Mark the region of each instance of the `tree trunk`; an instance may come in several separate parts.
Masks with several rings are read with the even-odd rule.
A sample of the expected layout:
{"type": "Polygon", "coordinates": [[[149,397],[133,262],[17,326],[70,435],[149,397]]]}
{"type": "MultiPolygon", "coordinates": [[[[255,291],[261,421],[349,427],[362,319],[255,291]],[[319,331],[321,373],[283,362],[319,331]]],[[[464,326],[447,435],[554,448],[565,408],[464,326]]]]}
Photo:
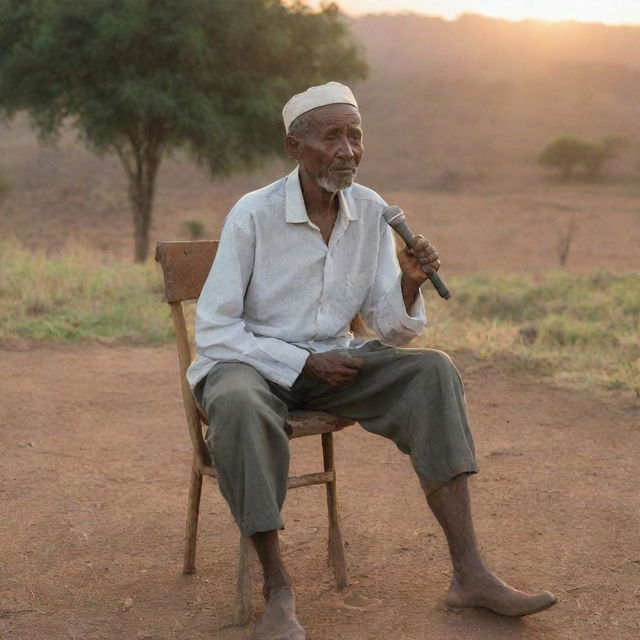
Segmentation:
{"type": "Polygon", "coordinates": [[[148,144],[144,151],[135,153],[135,170],[129,173],[129,195],[132,211],[134,231],[134,260],[139,263],[144,263],[148,257],[149,241],[149,233],[151,225],[156,176],[160,162],[160,156],[156,145],[148,144]]]}
{"type": "Polygon", "coordinates": [[[161,137],[149,135],[145,137],[130,135],[128,145],[114,143],[113,147],[118,155],[128,176],[128,193],[131,207],[134,230],[134,260],[139,263],[144,263],[148,257],[149,239],[149,233],[151,225],[156,175],[160,164],[161,154],[161,137]]]}
{"type": "MultiPolygon", "coordinates": [[[[151,223],[155,177],[147,177],[141,175],[129,180],[129,196],[132,209],[134,232],[134,258],[137,263],[144,263],[148,257],[149,238],[149,232],[151,223]]],[[[143,171],[142,174],[148,173],[143,171]]]]}

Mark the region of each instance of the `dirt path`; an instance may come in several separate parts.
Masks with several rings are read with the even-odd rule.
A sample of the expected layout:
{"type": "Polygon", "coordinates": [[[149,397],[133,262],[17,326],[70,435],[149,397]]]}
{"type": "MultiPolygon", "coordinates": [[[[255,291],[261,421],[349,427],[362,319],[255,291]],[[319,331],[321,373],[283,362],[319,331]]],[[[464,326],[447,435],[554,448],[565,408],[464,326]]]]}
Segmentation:
{"type": "MultiPolygon", "coordinates": [[[[637,640],[640,636],[640,494],[640,414],[637,407],[614,405],[485,369],[463,370],[482,472],[472,480],[478,532],[487,556],[501,575],[522,587],[547,588],[558,593],[562,602],[551,611],[523,620],[506,620],[485,611],[447,612],[442,603],[450,570],[441,534],[427,510],[408,461],[389,443],[353,428],[337,436],[341,507],[353,585],[347,593],[337,593],[325,564],[325,525],[322,488],[292,491],[286,506],[285,550],[298,589],[300,617],[311,640],[514,640],[637,640]]],[[[243,639],[247,632],[226,627],[230,623],[237,536],[223,501],[211,483],[204,489],[197,575],[181,576],[182,539],[190,452],[178,391],[174,349],[77,347],[0,353],[0,492],[3,507],[0,522],[0,637],[7,640],[243,639]]],[[[309,439],[293,443],[295,471],[316,470],[320,443],[309,439]]],[[[260,612],[260,600],[254,598],[254,614],[260,612]]]]}

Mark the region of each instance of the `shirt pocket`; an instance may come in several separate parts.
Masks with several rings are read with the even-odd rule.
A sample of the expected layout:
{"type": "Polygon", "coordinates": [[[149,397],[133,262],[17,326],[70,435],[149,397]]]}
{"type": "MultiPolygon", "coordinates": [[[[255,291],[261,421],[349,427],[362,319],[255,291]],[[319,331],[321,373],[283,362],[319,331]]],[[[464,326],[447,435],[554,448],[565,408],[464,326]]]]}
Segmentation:
{"type": "Polygon", "coordinates": [[[368,289],[371,285],[373,281],[373,274],[366,272],[362,272],[358,273],[351,273],[347,274],[346,279],[346,284],[349,289],[356,290],[368,289]]]}

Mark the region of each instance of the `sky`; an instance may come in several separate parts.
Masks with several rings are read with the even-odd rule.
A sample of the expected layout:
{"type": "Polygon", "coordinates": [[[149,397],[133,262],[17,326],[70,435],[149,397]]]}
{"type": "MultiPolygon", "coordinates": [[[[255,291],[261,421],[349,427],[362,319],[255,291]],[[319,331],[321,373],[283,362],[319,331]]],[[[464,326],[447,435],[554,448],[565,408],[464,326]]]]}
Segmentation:
{"type": "Polygon", "coordinates": [[[531,18],[554,21],[574,20],[582,22],[599,22],[609,24],[633,24],[640,25],[640,0],[336,0],[337,4],[347,13],[354,15],[383,12],[392,13],[407,11],[441,16],[452,20],[462,13],[475,13],[512,20],[531,18]]]}

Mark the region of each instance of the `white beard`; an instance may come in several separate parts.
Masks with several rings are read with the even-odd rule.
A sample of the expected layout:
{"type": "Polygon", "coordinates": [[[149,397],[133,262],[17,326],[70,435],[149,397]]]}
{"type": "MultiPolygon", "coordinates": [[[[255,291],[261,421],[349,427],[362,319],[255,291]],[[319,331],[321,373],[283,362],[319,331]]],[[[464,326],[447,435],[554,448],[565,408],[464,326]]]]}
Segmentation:
{"type": "Polygon", "coordinates": [[[355,179],[356,172],[354,171],[349,174],[330,174],[326,177],[319,177],[317,180],[318,185],[327,191],[331,193],[346,189],[352,185],[355,179]]]}

